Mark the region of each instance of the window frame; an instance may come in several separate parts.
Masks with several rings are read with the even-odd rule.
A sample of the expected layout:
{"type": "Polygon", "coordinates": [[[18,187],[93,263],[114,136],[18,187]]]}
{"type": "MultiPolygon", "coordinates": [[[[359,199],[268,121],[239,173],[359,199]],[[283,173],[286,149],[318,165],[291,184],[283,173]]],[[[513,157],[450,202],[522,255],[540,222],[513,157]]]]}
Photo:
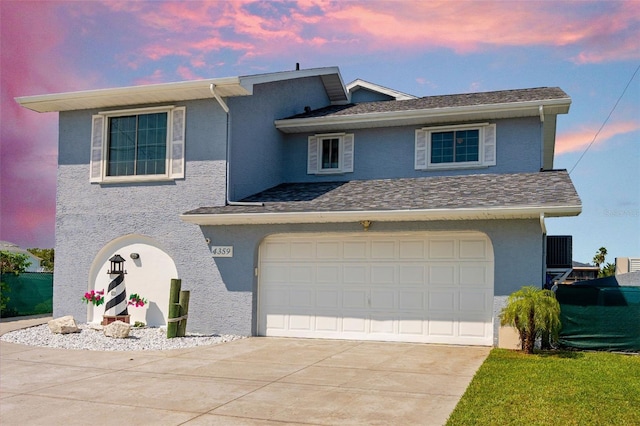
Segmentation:
{"type": "Polygon", "coordinates": [[[92,131],[90,169],[90,182],[95,183],[148,182],[153,181],[172,181],[176,179],[184,178],[184,155],[186,116],[186,107],[177,107],[173,105],[108,111],[104,111],[92,116],[92,131]],[[167,113],[167,124],[165,154],[165,174],[150,174],[111,176],[107,174],[109,163],[109,127],[111,118],[146,115],[144,114],[167,113]]]}
{"type": "Polygon", "coordinates": [[[316,134],[308,138],[308,155],[307,174],[313,174],[320,175],[339,174],[353,172],[354,134],[340,133],[328,133],[326,134],[316,134]],[[338,168],[322,168],[323,148],[323,141],[334,139],[338,139],[338,168]]]}
{"type": "Polygon", "coordinates": [[[488,123],[470,123],[472,124],[453,125],[426,127],[416,130],[415,145],[415,170],[438,170],[469,169],[487,167],[495,165],[496,129],[496,125],[488,123]],[[456,162],[454,153],[454,161],[448,162],[432,163],[432,134],[448,132],[466,131],[469,130],[478,130],[478,161],[462,161],[456,162]]]}

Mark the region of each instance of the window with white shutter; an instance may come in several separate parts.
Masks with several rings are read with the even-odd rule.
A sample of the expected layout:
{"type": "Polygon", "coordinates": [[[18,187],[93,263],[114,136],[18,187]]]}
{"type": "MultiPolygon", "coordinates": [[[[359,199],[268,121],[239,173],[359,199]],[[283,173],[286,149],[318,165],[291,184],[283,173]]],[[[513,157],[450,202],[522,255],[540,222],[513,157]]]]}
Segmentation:
{"type": "Polygon", "coordinates": [[[307,174],[331,174],[353,172],[354,166],[354,135],[341,133],[339,134],[327,134],[310,136],[308,140],[308,153],[307,174]]]}
{"type": "Polygon", "coordinates": [[[464,168],[484,167],[496,165],[496,124],[482,123],[465,125],[430,127],[416,130],[415,143],[415,170],[429,170],[464,168]]]}
{"type": "Polygon", "coordinates": [[[90,164],[90,181],[100,183],[138,181],[152,181],[184,178],[184,167],[186,107],[165,106],[161,107],[103,112],[92,117],[91,157],[90,164]]]}

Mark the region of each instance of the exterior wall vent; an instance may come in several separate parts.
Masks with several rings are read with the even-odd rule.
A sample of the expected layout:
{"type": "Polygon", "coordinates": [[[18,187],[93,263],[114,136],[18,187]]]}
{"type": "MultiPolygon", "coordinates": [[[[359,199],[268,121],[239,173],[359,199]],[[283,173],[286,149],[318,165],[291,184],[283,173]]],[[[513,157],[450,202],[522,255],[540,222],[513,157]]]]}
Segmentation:
{"type": "Polygon", "coordinates": [[[572,268],[572,236],[547,236],[547,254],[546,258],[547,268],[572,268]]]}

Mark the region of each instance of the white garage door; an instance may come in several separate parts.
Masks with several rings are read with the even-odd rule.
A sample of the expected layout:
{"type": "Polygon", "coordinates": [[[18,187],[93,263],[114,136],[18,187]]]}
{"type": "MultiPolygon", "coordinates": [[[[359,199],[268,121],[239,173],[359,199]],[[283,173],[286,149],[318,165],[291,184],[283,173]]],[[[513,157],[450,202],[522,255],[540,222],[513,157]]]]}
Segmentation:
{"type": "Polygon", "coordinates": [[[493,344],[492,310],[493,302],[493,252],[490,240],[482,233],[403,233],[383,234],[363,232],[346,234],[292,234],[268,236],[260,246],[258,325],[259,335],[276,336],[487,345],[493,344]]]}

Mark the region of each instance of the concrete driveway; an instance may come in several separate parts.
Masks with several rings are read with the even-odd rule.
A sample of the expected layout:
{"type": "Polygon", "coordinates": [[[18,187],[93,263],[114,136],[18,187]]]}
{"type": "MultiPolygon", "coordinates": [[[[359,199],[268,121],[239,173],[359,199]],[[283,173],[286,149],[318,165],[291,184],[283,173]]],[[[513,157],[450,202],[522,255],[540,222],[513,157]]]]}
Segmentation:
{"type": "Polygon", "coordinates": [[[476,371],[489,353],[490,348],[436,345],[256,337],[213,346],[180,350],[145,352],[101,352],[40,348],[0,342],[0,416],[3,425],[81,425],[90,424],[183,425],[273,425],[294,424],[317,425],[379,424],[398,425],[440,425],[445,423],[476,371]]]}

